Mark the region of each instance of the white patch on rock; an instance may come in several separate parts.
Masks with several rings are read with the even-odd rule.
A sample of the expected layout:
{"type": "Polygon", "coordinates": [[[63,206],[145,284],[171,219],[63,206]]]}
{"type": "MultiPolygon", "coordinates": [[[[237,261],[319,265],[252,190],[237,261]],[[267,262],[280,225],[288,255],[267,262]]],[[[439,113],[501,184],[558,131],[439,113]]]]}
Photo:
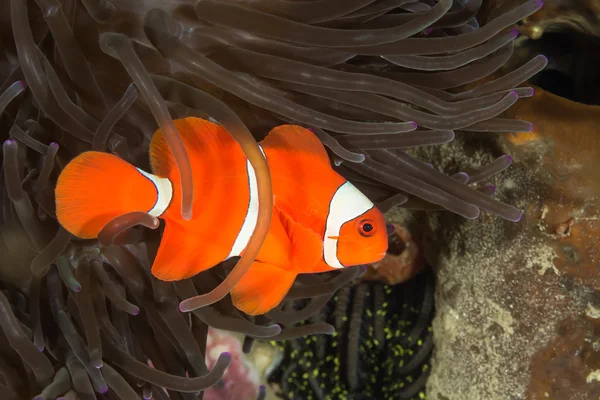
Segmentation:
{"type": "Polygon", "coordinates": [[[596,381],[600,382],[600,370],[594,370],[587,376],[586,380],[586,384],[587,382],[588,384],[593,382],[596,381]]]}
{"type": "Polygon", "coordinates": [[[486,300],[491,310],[493,310],[495,315],[491,316],[487,316],[489,320],[496,323],[503,329],[505,333],[510,335],[514,334],[513,323],[514,325],[514,320],[510,312],[500,306],[500,305],[489,299],[486,300]]]}
{"type": "Polygon", "coordinates": [[[588,306],[586,310],[586,315],[591,318],[595,319],[599,319],[600,317],[600,308],[595,308],[592,304],[588,303],[588,306]]]}
{"type": "Polygon", "coordinates": [[[556,275],[560,275],[559,271],[554,264],[554,260],[558,258],[554,250],[550,247],[540,246],[541,247],[533,248],[529,249],[528,253],[525,258],[525,267],[529,269],[538,268],[538,275],[544,275],[547,271],[551,269],[556,275]]]}

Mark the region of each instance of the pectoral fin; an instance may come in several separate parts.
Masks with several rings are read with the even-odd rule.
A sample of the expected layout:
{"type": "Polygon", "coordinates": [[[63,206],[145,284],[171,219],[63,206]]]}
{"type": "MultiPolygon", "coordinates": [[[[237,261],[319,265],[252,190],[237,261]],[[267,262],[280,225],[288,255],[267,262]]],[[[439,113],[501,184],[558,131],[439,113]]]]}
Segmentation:
{"type": "Polygon", "coordinates": [[[323,250],[323,240],[316,232],[294,221],[284,213],[280,212],[282,224],[290,240],[292,246],[291,253],[291,263],[296,271],[299,273],[312,271],[322,258],[323,250]]]}
{"type": "Polygon", "coordinates": [[[257,261],[255,261],[241,280],[233,289],[230,293],[235,307],[249,315],[259,315],[267,312],[279,305],[289,290],[293,283],[297,274],[292,271],[287,271],[281,268],[268,264],[257,261]]]}

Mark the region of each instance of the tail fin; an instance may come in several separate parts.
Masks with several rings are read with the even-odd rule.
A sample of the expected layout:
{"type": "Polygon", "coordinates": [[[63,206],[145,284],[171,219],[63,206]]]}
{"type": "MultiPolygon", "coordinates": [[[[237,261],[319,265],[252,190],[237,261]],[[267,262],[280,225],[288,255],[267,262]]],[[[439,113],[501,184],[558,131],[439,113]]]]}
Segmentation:
{"type": "Polygon", "coordinates": [[[141,171],[132,165],[112,154],[92,151],[88,151],[81,154],[71,161],[60,174],[55,192],[56,196],[56,212],[58,220],[63,227],[76,236],[84,239],[95,238],[103,227],[114,218],[123,214],[135,211],[149,212],[158,206],[159,185],[153,181],[162,179],[141,171]]]}

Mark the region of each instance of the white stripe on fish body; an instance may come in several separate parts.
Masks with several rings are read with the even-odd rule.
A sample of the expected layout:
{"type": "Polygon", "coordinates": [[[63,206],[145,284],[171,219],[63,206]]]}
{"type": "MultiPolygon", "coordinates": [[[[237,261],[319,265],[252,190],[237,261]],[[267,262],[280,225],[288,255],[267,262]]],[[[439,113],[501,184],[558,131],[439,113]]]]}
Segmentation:
{"type": "Polygon", "coordinates": [[[165,212],[169,205],[172,199],[173,195],[173,189],[172,184],[168,178],[162,178],[155,175],[149,173],[139,168],[136,169],[145,177],[152,182],[155,187],[157,191],[157,197],[156,201],[154,205],[147,213],[154,217],[159,217],[165,212]]]}
{"type": "Polygon", "coordinates": [[[324,239],[324,260],[330,267],[339,269],[344,267],[339,260],[337,254],[337,250],[338,240],[330,237],[339,237],[341,228],[345,223],[354,219],[363,214],[374,207],[374,204],[361,192],[353,185],[347,181],[337,189],[331,200],[329,208],[329,214],[327,218],[324,239]]]}
{"type": "MultiPolygon", "coordinates": [[[[259,205],[257,180],[255,171],[248,159],[247,162],[247,171],[249,187],[249,201],[248,210],[240,232],[238,234],[230,252],[227,258],[235,257],[240,255],[247,245],[253,233],[258,221],[258,213],[259,205]]],[[[262,147],[259,146],[264,158],[266,157],[262,147]]]]}

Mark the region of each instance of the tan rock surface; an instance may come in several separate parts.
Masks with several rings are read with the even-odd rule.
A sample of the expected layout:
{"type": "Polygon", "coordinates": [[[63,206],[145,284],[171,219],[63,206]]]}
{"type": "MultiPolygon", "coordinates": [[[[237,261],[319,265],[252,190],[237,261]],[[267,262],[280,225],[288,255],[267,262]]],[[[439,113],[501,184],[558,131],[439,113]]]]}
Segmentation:
{"type": "Polygon", "coordinates": [[[532,399],[583,400],[600,398],[600,384],[596,378],[600,367],[600,326],[596,313],[600,305],[600,172],[600,140],[598,134],[600,123],[600,109],[569,102],[538,89],[534,98],[521,100],[511,111],[513,116],[534,122],[536,129],[530,134],[507,135],[505,146],[498,144],[486,134],[471,134],[445,146],[421,150],[423,156],[446,172],[454,173],[468,166],[477,167],[490,161],[507,150],[518,161],[492,181],[498,189],[497,196],[526,210],[524,218],[517,224],[484,214],[479,219],[469,221],[446,212],[411,215],[406,212],[393,212],[393,220],[423,234],[426,259],[437,269],[438,285],[436,296],[437,313],[434,323],[435,348],[432,373],[428,383],[428,398],[432,400],[471,400],[532,399]]]}

